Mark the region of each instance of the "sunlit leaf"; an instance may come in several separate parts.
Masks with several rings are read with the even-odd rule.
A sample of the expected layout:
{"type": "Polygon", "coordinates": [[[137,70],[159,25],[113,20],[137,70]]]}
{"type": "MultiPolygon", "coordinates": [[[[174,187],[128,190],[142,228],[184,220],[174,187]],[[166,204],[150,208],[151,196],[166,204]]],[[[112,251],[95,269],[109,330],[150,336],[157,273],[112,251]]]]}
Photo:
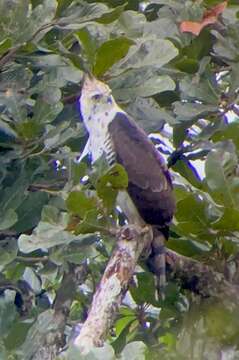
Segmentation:
{"type": "Polygon", "coordinates": [[[123,58],[124,58],[128,51],[131,45],[133,45],[133,41],[130,40],[126,38],[121,37],[121,38],[110,40],[102,45],[96,52],[96,58],[94,67],[93,71],[96,76],[100,76],[106,72],[112,65],[116,63],[123,58]]]}
{"type": "Polygon", "coordinates": [[[66,245],[72,242],[72,241],[79,240],[79,242],[89,235],[76,236],[65,230],[66,225],[64,228],[62,225],[52,225],[48,223],[44,222],[40,222],[35,230],[32,235],[27,235],[23,234],[19,237],[18,241],[18,245],[20,250],[25,253],[29,253],[38,249],[42,249],[45,251],[50,248],[54,246],[64,244],[66,245]]]}
{"type": "Polygon", "coordinates": [[[228,207],[233,207],[238,209],[239,204],[238,203],[238,176],[234,176],[235,171],[238,161],[237,157],[234,151],[234,147],[229,143],[225,143],[225,148],[217,149],[213,150],[208,154],[205,166],[206,178],[207,183],[213,195],[218,202],[223,204],[228,207]]]}
{"type": "Polygon", "coordinates": [[[73,213],[73,214],[78,215],[83,218],[88,211],[95,209],[96,205],[96,198],[92,197],[88,197],[83,191],[74,191],[69,194],[69,195],[66,201],[67,208],[73,213]]]}
{"type": "Polygon", "coordinates": [[[158,68],[162,67],[164,65],[177,56],[178,52],[177,48],[168,40],[164,40],[152,38],[152,39],[143,40],[136,45],[132,46],[126,57],[117,65],[116,71],[120,72],[124,71],[128,69],[140,68],[146,66],[154,66],[158,68]]]}
{"type": "Polygon", "coordinates": [[[96,187],[97,193],[99,197],[103,199],[103,201],[107,208],[112,209],[115,203],[118,192],[118,190],[123,190],[124,188],[125,190],[128,185],[128,176],[125,170],[120,164],[116,164],[111,168],[107,171],[107,173],[102,176],[98,179],[96,187]]]}

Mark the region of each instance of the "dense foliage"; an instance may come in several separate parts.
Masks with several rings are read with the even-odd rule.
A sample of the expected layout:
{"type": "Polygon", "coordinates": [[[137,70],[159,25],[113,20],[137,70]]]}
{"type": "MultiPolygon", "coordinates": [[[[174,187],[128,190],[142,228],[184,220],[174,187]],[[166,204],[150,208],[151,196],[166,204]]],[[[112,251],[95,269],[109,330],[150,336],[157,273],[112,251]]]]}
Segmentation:
{"type": "MultiPolygon", "coordinates": [[[[37,351],[46,341],[48,332],[59,331],[67,344],[76,324],[84,322],[94,291],[111,253],[114,241],[111,231],[121,220],[113,208],[118,189],[127,186],[127,178],[122,168],[117,167],[118,177],[112,176],[101,160],[93,170],[87,162],[76,162],[88,138],[81,123],[78,102],[83,71],[86,67],[98,77],[109,84],[118,103],[135,118],[148,133],[162,133],[153,137],[155,143],[166,156],[174,178],[177,209],[167,246],[181,254],[211,266],[235,285],[239,280],[238,263],[239,235],[239,175],[238,158],[239,144],[238,97],[239,75],[239,6],[237,0],[230,0],[223,3],[219,0],[158,0],[146,2],[135,0],[130,1],[32,0],[0,0],[0,179],[1,183],[0,206],[0,291],[0,359],[32,359],[37,351]],[[69,311],[60,328],[55,316],[65,302],[69,311]]],[[[217,359],[224,354],[232,353],[233,359],[238,358],[239,320],[237,307],[232,306],[224,293],[225,303],[212,297],[203,297],[181,287],[180,281],[168,281],[165,301],[156,301],[153,275],[144,267],[139,267],[133,284],[117,318],[109,338],[116,354],[122,353],[122,358],[141,359],[145,356],[151,359],[217,359]]],[[[114,358],[111,347],[97,358],[114,358]]]]}

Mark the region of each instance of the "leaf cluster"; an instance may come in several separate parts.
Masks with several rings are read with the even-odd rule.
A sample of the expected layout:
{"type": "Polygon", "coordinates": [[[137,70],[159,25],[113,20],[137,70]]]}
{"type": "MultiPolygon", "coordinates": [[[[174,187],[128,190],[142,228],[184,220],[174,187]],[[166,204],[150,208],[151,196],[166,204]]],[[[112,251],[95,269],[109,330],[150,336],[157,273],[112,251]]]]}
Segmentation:
{"type": "MultiPolygon", "coordinates": [[[[116,100],[147,132],[153,134],[152,139],[167,159],[173,175],[177,207],[167,246],[181,254],[212,266],[220,272],[228,274],[228,280],[238,282],[237,259],[239,244],[239,120],[238,94],[239,72],[239,8],[237,1],[229,0],[226,8],[214,22],[202,29],[198,35],[180,30],[180,24],[184,21],[200,22],[205,12],[222,2],[218,0],[188,1],[173,0],[131,1],[24,0],[18,1],[9,0],[0,2],[0,225],[0,314],[0,357],[4,359],[17,358],[31,359],[42,344],[42,335],[32,340],[33,333],[46,334],[51,332],[54,315],[54,301],[59,293],[70,296],[65,339],[68,344],[75,323],[84,321],[97,283],[114,246],[114,233],[124,221],[122,214],[114,207],[118,191],[127,188],[127,174],[118,164],[110,171],[102,158],[91,170],[87,160],[77,161],[88,138],[80,120],[79,101],[83,73],[87,70],[109,84],[116,100]],[[87,278],[69,295],[62,287],[64,274],[72,267],[87,265],[87,278]]],[[[238,310],[190,295],[179,283],[168,283],[165,301],[156,300],[153,275],[142,266],[138,270],[117,319],[109,340],[113,347],[90,358],[114,358],[116,352],[123,359],[136,354],[137,359],[145,358],[187,359],[203,358],[207,352],[213,359],[218,351],[233,347],[236,355],[238,343],[238,310]]]]}

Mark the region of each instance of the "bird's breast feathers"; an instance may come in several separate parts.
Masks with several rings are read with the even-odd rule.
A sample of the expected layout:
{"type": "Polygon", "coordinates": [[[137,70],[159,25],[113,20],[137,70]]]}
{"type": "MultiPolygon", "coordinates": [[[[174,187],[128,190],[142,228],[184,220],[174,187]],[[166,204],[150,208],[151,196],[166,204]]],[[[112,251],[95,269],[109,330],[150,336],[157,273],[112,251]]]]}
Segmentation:
{"type": "Polygon", "coordinates": [[[125,113],[118,106],[111,95],[111,91],[107,85],[95,79],[91,80],[90,77],[83,87],[81,99],[81,110],[85,125],[89,133],[90,151],[94,162],[100,157],[105,154],[110,166],[116,161],[124,167],[128,174],[129,183],[128,186],[128,193],[143,219],[150,224],[154,224],[159,226],[163,226],[172,219],[175,208],[175,204],[174,197],[172,193],[172,183],[169,173],[162,157],[147,136],[147,134],[125,113]]]}

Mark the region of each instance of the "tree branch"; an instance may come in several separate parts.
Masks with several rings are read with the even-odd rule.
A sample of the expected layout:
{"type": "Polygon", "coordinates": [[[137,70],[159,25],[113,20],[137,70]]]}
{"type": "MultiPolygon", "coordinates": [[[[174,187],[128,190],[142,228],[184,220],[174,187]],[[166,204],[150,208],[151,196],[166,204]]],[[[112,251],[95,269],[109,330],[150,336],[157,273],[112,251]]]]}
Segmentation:
{"type": "MultiPolygon", "coordinates": [[[[91,307],[87,319],[83,325],[80,333],[75,339],[74,344],[80,349],[83,354],[87,354],[93,346],[102,346],[107,333],[112,325],[113,321],[131,280],[138,260],[142,252],[150,246],[153,239],[152,229],[147,231],[143,231],[146,227],[136,210],[130,199],[125,196],[124,201],[125,208],[124,212],[130,220],[130,224],[120,233],[115,251],[113,253],[98,287],[94,295],[91,307]]],[[[197,261],[178,254],[171,250],[167,249],[166,254],[167,264],[170,269],[170,275],[172,279],[180,281],[183,287],[198,294],[203,297],[213,297],[225,300],[225,294],[236,303],[238,304],[239,300],[239,287],[231,284],[227,281],[223,274],[216,272],[212,268],[197,261]]],[[[153,269],[160,274],[160,269],[153,269]]]]}
{"type": "Polygon", "coordinates": [[[11,49],[0,58],[0,68],[1,68],[7,63],[14,58],[14,57],[19,49],[21,48],[22,44],[16,46],[11,49]]]}
{"type": "Polygon", "coordinates": [[[80,349],[83,354],[87,354],[93,346],[102,346],[106,335],[112,325],[113,321],[130,283],[138,260],[143,250],[147,248],[151,244],[153,236],[151,227],[146,227],[131,200],[126,192],[122,192],[120,201],[124,201],[124,209],[131,224],[122,228],[118,235],[118,239],[115,251],[113,253],[98,287],[94,295],[91,307],[87,319],[84,324],[79,335],[75,339],[74,344],[80,349]]]}
{"type": "Polygon", "coordinates": [[[239,286],[231,283],[227,281],[224,275],[216,271],[211,267],[191,258],[180,255],[173,251],[167,248],[166,253],[166,259],[167,265],[170,270],[170,277],[175,280],[179,280],[182,285],[182,287],[200,295],[202,297],[213,297],[218,299],[224,302],[228,299],[230,300],[230,304],[234,304],[238,306],[239,302],[239,286]]]}
{"type": "MultiPolygon", "coordinates": [[[[1,68],[10,61],[14,59],[18,51],[24,44],[21,43],[10,49],[0,57],[0,68],[1,68]]],[[[26,42],[30,42],[34,40],[37,35],[42,31],[46,30],[46,29],[51,27],[55,25],[57,23],[54,21],[51,22],[46,24],[42,26],[38,29],[36,31],[26,42]]]]}

